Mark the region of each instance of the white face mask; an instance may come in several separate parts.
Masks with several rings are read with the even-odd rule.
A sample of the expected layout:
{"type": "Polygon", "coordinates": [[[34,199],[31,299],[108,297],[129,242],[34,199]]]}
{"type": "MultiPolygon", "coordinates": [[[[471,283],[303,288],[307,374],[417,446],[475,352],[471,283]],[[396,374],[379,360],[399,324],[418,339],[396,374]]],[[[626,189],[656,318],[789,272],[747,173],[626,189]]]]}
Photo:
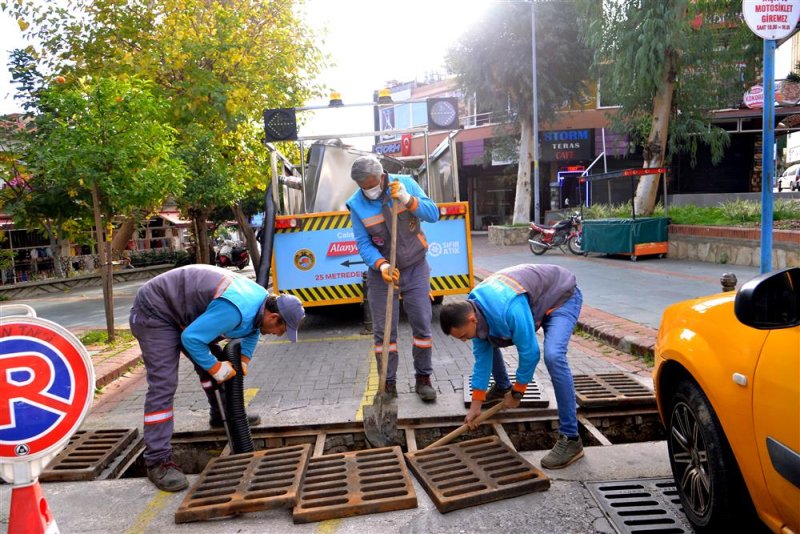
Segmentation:
{"type": "Polygon", "coordinates": [[[362,192],[368,199],[373,200],[379,199],[383,191],[381,184],[369,189],[362,189],[362,192]]]}

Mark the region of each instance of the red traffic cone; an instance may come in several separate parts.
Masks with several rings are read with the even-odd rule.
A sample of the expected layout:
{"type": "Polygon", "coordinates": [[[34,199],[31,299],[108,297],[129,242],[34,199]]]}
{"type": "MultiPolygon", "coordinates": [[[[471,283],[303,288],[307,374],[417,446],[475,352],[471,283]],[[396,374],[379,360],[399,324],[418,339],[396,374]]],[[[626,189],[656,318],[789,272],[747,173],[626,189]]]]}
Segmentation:
{"type": "Polygon", "coordinates": [[[24,486],[13,486],[12,491],[8,530],[8,534],[56,534],[60,532],[54,518],[44,497],[38,479],[31,484],[24,486]]]}

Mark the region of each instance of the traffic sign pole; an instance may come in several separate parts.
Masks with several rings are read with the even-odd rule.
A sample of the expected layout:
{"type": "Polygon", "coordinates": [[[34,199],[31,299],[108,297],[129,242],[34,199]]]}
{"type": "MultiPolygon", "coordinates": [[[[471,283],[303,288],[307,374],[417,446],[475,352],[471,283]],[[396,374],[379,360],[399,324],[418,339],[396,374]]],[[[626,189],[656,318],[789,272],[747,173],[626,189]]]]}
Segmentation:
{"type": "Polygon", "coordinates": [[[776,40],[765,39],[763,43],[764,87],[762,124],[763,128],[762,154],[762,189],[761,202],[762,206],[761,225],[761,243],[760,274],[769,273],[772,269],[773,195],[774,155],[775,103],[775,87],[774,60],[776,45],[776,40]]]}

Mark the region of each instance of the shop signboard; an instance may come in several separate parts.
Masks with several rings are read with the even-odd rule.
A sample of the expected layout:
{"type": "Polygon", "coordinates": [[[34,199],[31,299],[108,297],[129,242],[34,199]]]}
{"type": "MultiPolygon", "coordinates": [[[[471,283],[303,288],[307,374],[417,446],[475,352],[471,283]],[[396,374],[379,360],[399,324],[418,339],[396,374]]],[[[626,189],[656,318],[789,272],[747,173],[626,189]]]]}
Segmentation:
{"type": "Polygon", "coordinates": [[[579,129],[573,130],[543,131],[541,135],[541,160],[551,162],[564,162],[571,161],[592,160],[592,154],[594,134],[594,129],[579,129]]]}

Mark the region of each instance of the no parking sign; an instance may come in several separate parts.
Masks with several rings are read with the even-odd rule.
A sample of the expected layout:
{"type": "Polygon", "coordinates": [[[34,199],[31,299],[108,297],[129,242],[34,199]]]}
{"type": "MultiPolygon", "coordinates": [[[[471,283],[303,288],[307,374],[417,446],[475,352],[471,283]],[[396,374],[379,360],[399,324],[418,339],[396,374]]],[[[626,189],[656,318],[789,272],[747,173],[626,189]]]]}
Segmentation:
{"type": "Polygon", "coordinates": [[[80,426],[90,407],[94,390],[94,372],[89,354],[77,338],[61,326],[36,317],[31,308],[28,316],[0,316],[0,464],[4,465],[0,474],[9,482],[14,482],[16,470],[9,468],[9,464],[24,463],[31,464],[32,477],[36,477],[46,464],[67,444],[70,437],[80,426]]]}

